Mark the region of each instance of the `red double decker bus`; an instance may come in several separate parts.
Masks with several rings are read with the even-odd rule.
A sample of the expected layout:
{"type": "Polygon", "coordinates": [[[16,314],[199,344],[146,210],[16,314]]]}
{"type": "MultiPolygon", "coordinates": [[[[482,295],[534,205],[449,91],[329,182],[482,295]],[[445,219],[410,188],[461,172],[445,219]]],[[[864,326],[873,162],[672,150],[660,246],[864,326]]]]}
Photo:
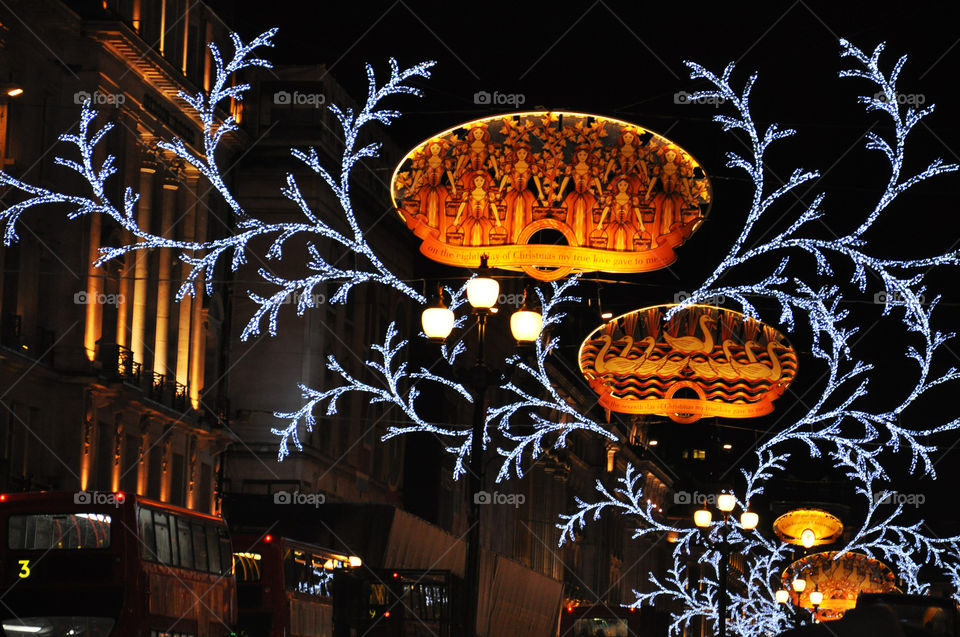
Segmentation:
{"type": "Polygon", "coordinates": [[[333,637],[333,578],[336,571],[359,567],[362,563],[359,557],[340,554],[314,545],[269,535],[235,534],[233,538],[235,572],[238,585],[238,604],[239,608],[238,633],[239,637],[333,637]]]}
{"type": "Polygon", "coordinates": [[[7,636],[38,635],[45,637],[220,637],[230,635],[236,622],[235,582],[232,571],[232,550],[226,525],[221,518],[122,493],[84,492],[11,494],[0,496],[0,580],[6,593],[0,606],[0,623],[7,636]]]}

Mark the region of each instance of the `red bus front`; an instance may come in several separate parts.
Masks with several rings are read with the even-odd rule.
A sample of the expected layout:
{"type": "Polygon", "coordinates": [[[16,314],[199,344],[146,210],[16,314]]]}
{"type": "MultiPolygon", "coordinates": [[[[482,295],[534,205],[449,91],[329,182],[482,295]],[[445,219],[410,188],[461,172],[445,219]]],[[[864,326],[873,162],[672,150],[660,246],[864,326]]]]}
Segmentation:
{"type": "Polygon", "coordinates": [[[7,592],[0,607],[0,621],[6,635],[76,636],[199,637],[229,636],[236,618],[235,593],[228,534],[222,519],[120,493],[79,492],[67,493],[11,494],[0,497],[0,581],[7,592]]]}
{"type": "Polygon", "coordinates": [[[237,578],[239,608],[238,633],[239,637],[333,637],[333,574],[360,565],[359,558],[344,555],[313,545],[271,535],[233,535],[235,573],[237,578]]]}

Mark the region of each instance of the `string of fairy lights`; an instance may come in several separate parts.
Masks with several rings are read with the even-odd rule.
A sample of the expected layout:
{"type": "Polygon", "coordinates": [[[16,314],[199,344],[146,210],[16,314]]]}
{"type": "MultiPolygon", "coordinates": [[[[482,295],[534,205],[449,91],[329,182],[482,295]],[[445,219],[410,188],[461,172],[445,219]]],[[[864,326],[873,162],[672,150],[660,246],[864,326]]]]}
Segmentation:
{"type": "MultiPolygon", "coordinates": [[[[800,417],[763,440],[754,451],[755,466],[743,470],[740,506],[744,511],[770,480],[801,458],[787,449],[800,442],[812,457],[827,457],[845,472],[853,491],[868,500],[866,517],[839,553],[856,551],[886,560],[897,569],[909,592],[925,592],[920,569],[932,565],[960,589],[960,537],[934,538],[921,522],[905,523],[903,504],[881,512],[876,495],[889,492],[890,478],[881,450],[907,454],[910,474],[935,478],[932,436],[960,428],[960,418],[914,430],[900,425],[903,412],[924,400],[933,389],[960,378],[957,368],[935,373],[934,362],[954,335],[932,326],[940,296],[926,299],[925,275],[933,268],[959,265],[960,250],[913,260],[874,256],[868,231],[898,196],[929,179],[959,168],[936,158],[918,173],[904,177],[904,153],[911,130],[935,110],[932,105],[919,109],[900,103],[897,83],[905,56],[887,73],[880,68],[881,45],[869,55],[841,39],[841,56],[854,64],[840,76],[866,80],[877,93],[859,97],[867,110],[887,115],[892,124],[892,139],[868,131],[866,149],[880,151],[888,160],[891,173],[876,202],[853,230],[831,241],[803,234],[814,222],[828,214],[825,194],[820,193],[774,238],[750,243],[780,201],[820,177],[817,171],[797,169],[779,186],[768,185],[767,150],[795,132],[772,125],[759,131],[750,110],[750,96],[758,75],[750,75],[739,91],[733,87],[734,65],[727,66],[719,75],[690,62],[690,79],[706,81],[714,88],[692,94],[691,99],[722,98],[734,114],[714,116],[724,131],[746,135],[750,156],[729,152],[727,167],[745,172],[754,191],[742,230],[702,284],[667,315],[720,296],[740,306],[746,316],[757,317],[768,311],[767,300],[779,307],[779,324],[809,331],[811,355],[824,363],[828,372],[819,395],[800,417]],[[882,313],[899,319],[905,356],[916,365],[914,380],[904,378],[903,395],[893,407],[875,408],[871,355],[857,347],[862,327],[848,306],[875,280],[899,303],[885,304],[882,313]],[[849,285],[834,274],[842,266],[854,270],[849,285]],[[761,258],[779,258],[772,270],[763,271],[761,258]],[[811,259],[813,268],[794,265],[811,259]]],[[[170,249],[188,266],[176,299],[214,289],[214,271],[223,260],[235,271],[245,264],[252,238],[272,237],[264,257],[280,263],[288,239],[304,236],[324,242],[306,245],[307,277],[289,278],[258,268],[259,283],[271,286],[272,294],[247,293],[257,307],[243,331],[244,341],[265,330],[275,336],[279,311],[295,297],[298,316],[315,307],[318,289],[329,304],[346,304],[355,285],[370,284],[392,289],[422,304],[427,300],[413,282],[397,277],[373,250],[353,209],[349,176],[360,161],[379,156],[379,143],[359,144],[362,130],[371,123],[391,124],[401,112],[381,107],[383,101],[399,94],[422,95],[408,80],[430,77],[430,61],[403,69],[392,59],[387,80],[379,85],[372,66],[367,66],[368,93],[362,109],[329,107],[343,129],[344,148],[338,171],[327,171],[315,149],[294,149],[291,154],[326,183],[336,198],[348,232],[338,231],[308,205],[293,174],[287,174],[281,193],[304,218],[299,223],[267,223],[246,212],[225,184],[215,155],[223,138],[238,128],[233,118],[218,119],[224,102],[242,99],[250,85],[230,83],[235,72],[271,64],[254,53],[272,45],[273,29],[245,44],[233,35],[234,54],[229,62],[211,45],[215,79],[209,93],[181,94],[203,123],[203,155],[194,154],[179,138],[158,145],[199,170],[239,218],[235,234],[206,241],[178,241],[147,232],[136,219],[138,194],[128,187],[119,203],[111,202],[103,183],[116,171],[112,154],[96,166],[96,149],[112,126],[93,127],[97,114],[88,100],[82,107],[79,133],[60,136],[79,151],[79,161],[58,156],[54,162],[79,174],[91,188],[88,195],[61,193],[0,173],[0,183],[22,193],[25,199],[2,210],[5,246],[15,243],[22,213],[51,203],[69,205],[69,217],[104,214],[130,233],[132,243],[102,248],[97,265],[140,250],[170,249]],[[333,244],[361,258],[346,268],[317,246],[333,244]]],[[[420,414],[418,400],[427,385],[436,385],[469,402],[472,393],[451,374],[409,367],[404,355],[408,342],[391,322],[364,369],[354,372],[332,355],[326,363],[337,383],[326,390],[300,385],[303,402],[298,410],[277,413],[278,460],[303,447],[301,433],[318,427],[316,411],[335,417],[341,397],[355,393],[400,410],[407,420],[390,420],[383,439],[426,431],[447,439],[456,477],[462,475],[473,444],[496,447],[501,460],[497,482],[519,475],[549,447],[562,448],[574,431],[615,439],[608,427],[580,412],[551,382],[547,358],[561,343],[547,329],[529,360],[512,355],[503,362],[519,375],[502,387],[501,402],[487,409],[483,440],[474,442],[470,428],[433,422],[420,414]]],[[[633,539],[652,534],[674,533],[673,563],[666,573],[650,573],[650,591],[636,591],[635,607],[669,599],[675,608],[670,632],[679,634],[698,618],[718,621],[720,554],[711,547],[721,529],[713,522],[705,536],[696,528],[666,522],[657,506],[644,498],[642,472],[630,465],[614,489],[597,482],[597,501],[576,500],[576,510],[560,519],[561,543],[573,540],[591,523],[613,509],[638,520],[633,539]],[[700,586],[689,586],[691,561],[705,567],[700,586]]],[[[784,545],[752,529],[734,526],[730,539],[738,542],[748,564],[741,585],[729,591],[730,627],[738,636],[780,632],[791,620],[774,595],[788,551],[784,545]]],[[[579,276],[537,287],[545,329],[561,325],[567,314],[560,308],[580,303],[574,293],[579,276]]],[[[441,347],[442,358],[452,367],[465,348],[462,340],[441,347]]],[[[463,286],[445,289],[454,310],[465,303],[463,286]]],[[[466,317],[461,315],[454,327],[464,329],[466,317]]]]}

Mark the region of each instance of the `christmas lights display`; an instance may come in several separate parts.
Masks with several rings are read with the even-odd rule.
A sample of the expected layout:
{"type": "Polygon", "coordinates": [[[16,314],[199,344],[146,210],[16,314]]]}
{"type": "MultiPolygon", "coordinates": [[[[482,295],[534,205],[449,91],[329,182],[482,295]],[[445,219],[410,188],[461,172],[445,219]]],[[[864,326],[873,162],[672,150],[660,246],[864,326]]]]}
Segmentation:
{"type": "MultiPolygon", "coordinates": [[[[882,513],[880,506],[890,504],[889,475],[884,464],[891,452],[907,453],[909,473],[935,479],[932,437],[960,427],[960,419],[921,428],[902,427],[901,416],[934,388],[958,378],[955,366],[937,374],[933,370],[934,357],[955,334],[934,329],[931,321],[940,296],[924,304],[924,275],[936,266],[957,266],[960,254],[956,251],[920,259],[895,259],[872,256],[866,233],[900,193],[930,178],[959,168],[936,158],[917,174],[903,175],[904,152],[908,135],[935,107],[918,109],[898,103],[897,80],[907,57],[901,57],[888,74],[880,69],[881,44],[869,55],[841,39],[842,58],[852,58],[857,67],[841,71],[841,77],[866,79],[878,92],[859,97],[867,110],[885,114],[893,124],[892,140],[868,131],[866,148],[884,153],[892,173],[874,206],[855,229],[831,241],[803,236],[810,223],[824,215],[822,193],[781,233],[747,247],[765,212],[800,185],[820,177],[816,171],[795,170],[784,184],[771,189],[765,184],[767,147],[795,132],[772,125],[760,133],[751,115],[749,99],[757,75],[751,75],[740,93],[732,87],[733,64],[717,75],[695,63],[688,63],[692,79],[705,79],[715,88],[697,93],[698,98],[722,98],[735,107],[737,116],[715,116],[725,131],[739,131],[749,136],[752,158],[728,153],[728,166],[746,171],[754,185],[752,203],[743,229],[724,258],[698,288],[666,316],[721,295],[738,303],[747,316],[759,317],[754,300],[771,298],[781,306],[780,322],[791,331],[806,324],[812,341],[811,354],[826,364],[826,378],[817,397],[803,415],[759,444],[755,450],[756,466],[742,471],[744,486],[742,506],[764,491],[764,485],[791,463],[790,444],[802,443],[812,458],[827,457],[843,470],[858,495],[867,500],[866,518],[836,555],[857,552],[886,561],[895,569],[908,593],[926,593],[930,587],[919,579],[922,566],[935,567],[960,592],[960,536],[937,537],[922,522],[906,523],[903,502],[882,513]],[[883,282],[878,297],[897,301],[884,303],[883,316],[899,315],[901,328],[917,342],[904,344],[906,357],[916,363],[916,378],[908,383],[894,406],[880,411],[869,380],[874,364],[856,348],[861,327],[841,304],[848,292],[836,283],[835,269],[852,266],[854,287],[862,295],[871,279],[883,282]],[[818,281],[807,281],[791,274],[790,261],[804,255],[813,258],[818,281]],[[779,256],[779,264],[759,281],[737,284],[719,282],[756,273],[767,255],[779,256]]],[[[665,597],[682,609],[673,615],[672,634],[678,634],[698,617],[717,624],[718,534],[721,523],[712,523],[706,536],[697,528],[677,527],[661,522],[651,504],[644,505],[639,480],[631,466],[615,491],[598,482],[596,502],[577,501],[578,512],[561,517],[562,541],[571,541],[585,525],[606,510],[617,510],[639,520],[636,535],[668,532],[678,538],[667,577],[650,576],[651,592],[637,592],[636,607],[665,597]],[[687,580],[702,568],[699,588],[687,580]]],[[[789,555],[785,545],[741,529],[737,550],[746,559],[742,584],[728,594],[728,628],[738,635],[775,634],[789,627],[793,619],[773,595],[789,555]]]]}
{"type": "MultiPolygon", "coordinates": [[[[826,371],[817,396],[801,415],[757,445],[752,466],[742,471],[741,510],[795,460],[790,450],[800,442],[812,457],[827,457],[843,470],[858,495],[867,499],[866,517],[838,553],[859,552],[886,561],[901,576],[908,593],[928,590],[919,573],[924,566],[938,568],[960,591],[960,537],[934,538],[921,522],[907,523],[903,503],[881,510],[891,482],[885,463],[895,454],[907,455],[910,473],[934,478],[933,436],[960,428],[960,418],[916,429],[901,425],[903,413],[941,385],[960,377],[956,367],[939,372],[933,361],[954,335],[932,327],[939,297],[926,298],[925,275],[931,268],[958,265],[960,250],[913,260],[877,256],[866,234],[900,194],[928,179],[959,168],[936,159],[917,173],[905,175],[904,156],[908,135],[934,108],[917,109],[898,100],[898,79],[906,59],[902,56],[888,73],[880,69],[881,45],[869,55],[841,39],[841,55],[854,64],[840,76],[865,80],[871,88],[860,99],[867,111],[886,115],[893,128],[891,139],[868,131],[866,149],[880,151],[888,160],[891,175],[876,202],[854,229],[829,241],[806,231],[825,214],[825,194],[820,194],[783,230],[767,240],[769,214],[783,198],[820,177],[819,172],[797,169],[779,186],[768,185],[767,150],[795,132],[774,125],[759,131],[749,108],[756,75],[750,75],[741,91],[733,88],[734,65],[717,74],[690,62],[691,79],[708,81],[714,88],[690,95],[690,101],[720,101],[733,107],[734,114],[714,117],[724,130],[741,133],[749,139],[750,156],[729,153],[727,167],[745,170],[753,186],[752,202],[739,236],[703,283],[662,318],[721,296],[738,304],[746,316],[760,319],[757,300],[771,300],[779,305],[779,322],[785,332],[805,331],[811,354],[826,371]],[[906,356],[916,364],[916,374],[894,406],[878,409],[873,396],[871,355],[856,348],[863,328],[843,305],[848,285],[837,282],[839,268],[851,268],[853,288],[863,295],[874,280],[882,283],[881,293],[897,302],[885,304],[882,313],[902,330],[906,356]],[[810,260],[815,268],[795,267],[796,260],[810,260]],[[757,276],[771,256],[777,265],[757,276]]],[[[232,117],[219,120],[227,102],[241,99],[251,86],[231,83],[237,71],[271,65],[254,51],[272,45],[272,29],[246,44],[233,35],[234,55],[229,62],[211,45],[215,78],[209,93],[181,94],[203,123],[202,154],[195,154],[181,139],[159,143],[160,148],[198,170],[224,199],[235,215],[235,233],[203,242],[175,240],[142,229],[136,220],[137,193],[127,187],[119,203],[111,201],[104,184],[116,171],[112,154],[96,166],[96,150],[112,125],[93,126],[97,114],[87,99],[82,108],[79,132],[60,137],[79,151],[79,160],[56,157],[56,163],[79,174],[91,188],[87,195],[70,194],[32,185],[0,171],[0,184],[23,193],[24,199],[0,212],[5,246],[17,241],[16,225],[26,210],[48,204],[67,204],[70,219],[89,214],[107,215],[133,238],[130,244],[101,248],[98,265],[140,250],[175,250],[185,267],[177,299],[213,290],[215,269],[224,260],[235,270],[245,263],[254,237],[271,239],[264,257],[280,262],[286,242],[294,236],[316,239],[306,245],[308,276],[289,280],[260,267],[258,275],[276,291],[266,296],[248,292],[257,307],[242,333],[243,340],[259,334],[265,322],[270,335],[276,334],[278,312],[293,294],[300,315],[312,308],[315,288],[334,289],[328,302],[344,304],[355,285],[382,285],[423,304],[425,296],[394,274],[373,251],[354,212],[349,179],[358,162],[378,156],[379,144],[358,145],[361,129],[374,121],[388,126],[401,113],[379,106],[389,96],[422,93],[407,80],[430,77],[430,61],[403,70],[391,59],[388,81],[379,86],[372,67],[367,66],[368,93],[362,109],[330,107],[343,129],[344,148],[338,173],[326,170],[316,149],[293,149],[291,154],[322,179],[341,205],[336,225],[308,205],[293,174],[287,174],[282,193],[303,217],[299,223],[268,223],[251,215],[225,185],[216,156],[221,140],[239,127],[232,117]],[[334,244],[358,256],[355,269],[343,268],[320,248],[334,244]]],[[[518,476],[549,447],[563,447],[573,432],[587,432],[615,441],[619,436],[579,411],[550,381],[547,359],[559,343],[548,329],[564,321],[562,305],[576,303],[577,276],[537,286],[545,331],[529,359],[513,354],[503,362],[510,371],[487,414],[483,440],[474,442],[469,424],[431,422],[419,414],[417,401],[426,386],[435,385],[471,403],[473,395],[451,370],[466,348],[462,338],[440,348],[447,370],[411,369],[405,359],[406,341],[392,322],[365,368],[355,373],[331,355],[326,362],[339,384],[324,391],[300,385],[303,401],[299,409],[274,414],[283,424],[271,429],[278,439],[280,460],[302,445],[299,432],[317,427],[316,410],[336,415],[340,398],[354,393],[401,410],[408,422],[389,426],[384,438],[426,431],[448,439],[456,476],[463,474],[473,443],[496,449],[502,461],[496,481],[518,476]]],[[[698,617],[717,622],[721,541],[734,544],[747,563],[740,582],[728,591],[728,628],[737,635],[777,634],[791,623],[789,611],[774,599],[790,546],[725,520],[703,529],[669,523],[642,492],[642,473],[630,465],[615,489],[598,480],[596,501],[576,500],[576,510],[560,519],[561,542],[574,541],[590,522],[611,511],[637,519],[634,537],[667,533],[674,537],[673,563],[666,574],[650,574],[651,591],[637,592],[636,607],[667,599],[674,611],[671,632],[678,635],[698,617]]],[[[454,311],[465,308],[465,288],[444,288],[454,311]]],[[[462,312],[454,327],[466,334],[468,317],[462,312]]]]}

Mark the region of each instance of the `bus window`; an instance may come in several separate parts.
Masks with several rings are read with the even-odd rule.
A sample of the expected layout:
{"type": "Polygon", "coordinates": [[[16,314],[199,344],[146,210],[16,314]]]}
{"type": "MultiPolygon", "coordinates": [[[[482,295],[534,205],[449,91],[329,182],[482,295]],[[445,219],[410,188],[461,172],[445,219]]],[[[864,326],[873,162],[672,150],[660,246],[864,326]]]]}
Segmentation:
{"type": "Polygon", "coordinates": [[[139,520],[141,547],[141,558],[150,561],[156,561],[156,543],[154,530],[152,510],[144,507],[139,508],[139,520]]]}
{"type": "Polygon", "coordinates": [[[261,565],[262,555],[259,553],[245,552],[234,553],[235,569],[236,578],[238,582],[258,582],[261,578],[261,565]]]}
{"type": "Polygon", "coordinates": [[[194,521],[192,525],[192,529],[195,569],[205,572],[210,572],[207,553],[206,534],[205,529],[206,525],[198,521],[194,521]]]}
{"type": "Polygon", "coordinates": [[[160,511],[154,511],[153,515],[156,543],[156,555],[154,559],[162,564],[170,565],[172,563],[171,544],[171,536],[168,524],[168,518],[167,513],[160,511]]]}
{"type": "Polygon", "coordinates": [[[210,572],[218,575],[221,571],[221,564],[217,528],[212,526],[205,526],[206,542],[206,548],[209,560],[210,572]]]}
{"type": "Polygon", "coordinates": [[[79,513],[75,514],[48,514],[14,515],[9,518],[8,545],[9,549],[34,550],[63,549],[98,549],[110,547],[111,516],[92,513],[79,513]]]}
{"type": "Polygon", "coordinates": [[[180,559],[178,565],[183,568],[190,569],[195,569],[193,550],[192,546],[191,527],[190,522],[178,516],[171,515],[171,522],[175,521],[177,529],[177,534],[179,549],[179,555],[180,559]]]}
{"type": "MultiPolygon", "coordinates": [[[[330,596],[332,587],[333,570],[325,568],[326,562],[333,560],[294,549],[289,549],[285,552],[283,565],[284,571],[285,583],[287,590],[322,597],[330,596]]],[[[332,566],[343,565],[338,560],[332,566]]]]}

